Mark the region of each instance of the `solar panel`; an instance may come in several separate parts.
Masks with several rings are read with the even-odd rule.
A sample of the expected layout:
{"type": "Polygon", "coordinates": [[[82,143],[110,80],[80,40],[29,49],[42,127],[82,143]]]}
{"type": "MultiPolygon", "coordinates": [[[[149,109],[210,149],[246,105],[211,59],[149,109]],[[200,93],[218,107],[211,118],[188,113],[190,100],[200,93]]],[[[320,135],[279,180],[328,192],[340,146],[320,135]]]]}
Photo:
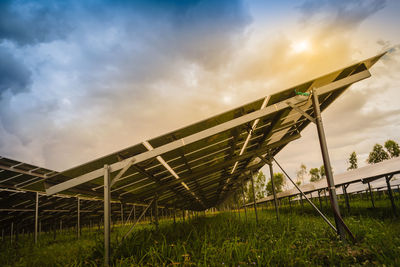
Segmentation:
{"type": "Polygon", "coordinates": [[[304,83],[260,99],[199,122],[105,156],[54,175],[45,179],[46,193],[79,194],[90,197],[103,197],[103,183],[104,165],[110,165],[112,183],[111,194],[112,198],[125,202],[146,203],[157,195],[159,205],[195,210],[203,210],[217,205],[223,201],[244,181],[248,179],[251,171],[257,172],[264,164],[258,156],[274,156],[290,142],[299,138],[301,132],[310,122],[307,117],[313,116],[312,102],[308,94],[313,88],[317,89],[321,112],[325,109],[345,91],[353,83],[369,77],[369,68],[384,54],[381,54],[304,83]]]}

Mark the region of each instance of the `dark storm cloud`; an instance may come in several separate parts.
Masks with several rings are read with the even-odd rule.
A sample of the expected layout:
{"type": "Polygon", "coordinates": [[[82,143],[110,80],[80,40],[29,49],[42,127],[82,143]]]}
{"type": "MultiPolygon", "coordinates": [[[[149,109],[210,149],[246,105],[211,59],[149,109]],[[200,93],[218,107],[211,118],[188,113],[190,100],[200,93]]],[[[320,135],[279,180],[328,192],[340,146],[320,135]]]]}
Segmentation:
{"type": "MultiPolygon", "coordinates": [[[[184,90],[186,79],[191,82],[191,69],[198,69],[205,72],[217,71],[227,64],[238,46],[247,26],[251,21],[247,8],[240,0],[210,1],[111,1],[8,1],[0,3],[0,51],[17,56],[6,59],[20,69],[19,75],[0,70],[8,77],[7,84],[10,93],[0,99],[0,152],[21,160],[34,158],[36,162],[59,170],[132,144],[132,137],[141,140],[154,134],[154,123],[158,124],[157,133],[162,133],[165,126],[175,125],[178,119],[174,118],[174,122],[168,121],[177,113],[170,110],[188,94],[197,99],[205,95],[204,91],[216,92],[207,88],[184,90]],[[168,111],[154,119],[162,107],[169,107],[168,111]],[[29,89],[29,94],[16,94],[29,89]],[[146,132],[146,128],[152,128],[151,132],[146,132]],[[117,142],[108,141],[117,138],[117,142]]],[[[190,107],[193,103],[185,101],[179,103],[190,107]]]]}
{"type": "Polygon", "coordinates": [[[65,1],[18,1],[6,0],[4,1],[0,1],[0,40],[8,40],[16,43],[22,45],[32,44],[54,40],[64,36],[69,27],[65,18],[65,12],[69,11],[65,1]]]}
{"type": "Polygon", "coordinates": [[[24,91],[28,91],[31,83],[31,73],[29,69],[22,63],[18,60],[10,53],[5,49],[0,49],[0,100],[3,93],[7,91],[12,94],[16,94],[24,91]]]}

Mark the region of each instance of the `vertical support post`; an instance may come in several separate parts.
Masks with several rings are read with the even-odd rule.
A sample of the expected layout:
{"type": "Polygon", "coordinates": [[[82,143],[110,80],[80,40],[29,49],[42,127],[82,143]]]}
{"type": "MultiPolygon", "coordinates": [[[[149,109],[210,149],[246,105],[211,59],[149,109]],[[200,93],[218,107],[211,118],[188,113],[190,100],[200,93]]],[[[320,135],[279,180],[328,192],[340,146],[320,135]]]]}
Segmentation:
{"type": "Polygon", "coordinates": [[[39,194],[40,193],[36,192],[35,210],[35,221],[34,238],[35,244],[37,244],[38,240],[38,216],[39,212],[38,214],[39,206],[39,194]]]}
{"type": "Polygon", "coordinates": [[[253,194],[253,200],[254,198],[253,204],[256,218],[256,222],[258,225],[258,218],[257,207],[255,195],[254,180],[253,173],[251,170],[250,174],[251,172],[251,182],[253,194]]]}
{"type": "Polygon", "coordinates": [[[276,215],[277,220],[279,221],[279,211],[278,207],[276,194],[274,182],[274,177],[273,173],[272,162],[269,162],[269,167],[271,180],[272,190],[274,198],[274,203],[275,207],[276,215]]]}
{"type": "Polygon", "coordinates": [[[348,185],[346,186],[347,185],[342,185],[342,189],[345,196],[345,200],[347,209],[350,214],[350,210],[349,197],[347,193],[347,189],[348,185]]]}
{"type": "Polygon", "coordinates": [[[109,266],[110,262],[110,229],[111,215],[110,211],[111,209],[110,178],[110,170],[108,165],[105,165],[104,168],[104,251],[104,264],[105,266],[109,266]]]}
{"type": "Polygon", "coordinates": [[[10,231],[10,242],[12,245],[13,241],[13,236],[14,228],[13,230],[14,226],[14,224],[15,223],[11,222],[10,231]]]}
{"type": "Polygon", "coordinates": [[[391,176],[385,176],[386,181],[387,185],[387,189],[389,197],[391,202],[393,212],[396,216],[396,208],[394,200],[393,193],[391,188],[390,181],[393,176],[394,175],[389,175],[391,176]]]}
{"type": "Polygon", "coordinates": [[[79,239],[81,234],[80,219],[80,199],[78,196],[77,201],[77,238],[79,239]]]}
{"type": "Polygon", "coordinates": [[[15,229],[16,227],[15,232],[15,239],[16,243],[18,243],[19,237],[19,229],[18,224],[17,222],[15,229]]]}
{"type": "Polygon", "coordinates": [[[372,207],[375,208],[375,206],[373,194],[370,182],[368,182],[368,186],[371,199],[372,207]]]}
{"type": "Polygon", "coordinates": [[[154,209],[155,225],[157,230],[159,230],[159,218],[158,214],[159,216],[158,211],[158,197],[156,194],[154,202],[154,209]]]}
{"type": "Polygon", "coordinates": [[[53,240],[56,240],[56,224],[54,224],[53,227],[53,240]]]}
{"type": "Polygon", "coordinates": [[[303,198],[302,194],[300,194],[300,197],[301,209],[303,213],[304,204],[303,203],[303,198]]]}
{"type": "Polygon", "coordinates": [[[124,222],[124,213],[123,204],[121,201],[121,223],[123,226],[124,222]]]}
{"type": "Polygon", "coordinates": [[[245,201],[244,188],[243,181],[241,181],[242,196],[244,209],[245,215],[245,220],[247,224],[247,210],[245,201]]]}
{"type": "Polygon", "coordinates": [[[176,224],[176,210],[174,206],[173,211],[173,223],[176,224]]]}
{"type": "Polygon", "coordinates": [[[288,199],[290,211],[292,211],[291,200],[291,196],[289,196],[288,199]]]}
{"type": "Polygon", "coordinates": [[[238,204],[237,203],[236,207],[238,211],[238,215],[240,221],[241,218],[240,211],[240,205],[238,204]]]}
{"type": "Polygon", "coordinates": [[[60,220],[60,234],[62,231],[62,220],[60,220]]]}
{"type": "Polygon", "coordinates": [[[333,209],[336,226],[337,231],[339,236],[343,239],[345,238],[345,231],[344,227],[341,222],[342,222],[337,198],[336,194],[336,190],[333,178],[332,170],[329,156],[325,134],[320,110],[318,95],[314,88],[312,91],[312,98],[313,106],[315,117],[315,121],[317,128],[320,146],[323,159],[326,176],[328,187],[330,194],[330,200],[332,209],[333,209]]]}
{"type": "Polygon", "coordinates": [[[320,190],[318,190],[318,195],[320,207],[321,211],[322,209],[322,202],[320,194],[320,190]]]}
{"type": "Polygon", "coordinates": [[[327,198],[328,200],[327,196],[326,191],[327,193],[327,189],[324,189],[324,193],[325,203],[328,208],[328,201],[327,198]]]}

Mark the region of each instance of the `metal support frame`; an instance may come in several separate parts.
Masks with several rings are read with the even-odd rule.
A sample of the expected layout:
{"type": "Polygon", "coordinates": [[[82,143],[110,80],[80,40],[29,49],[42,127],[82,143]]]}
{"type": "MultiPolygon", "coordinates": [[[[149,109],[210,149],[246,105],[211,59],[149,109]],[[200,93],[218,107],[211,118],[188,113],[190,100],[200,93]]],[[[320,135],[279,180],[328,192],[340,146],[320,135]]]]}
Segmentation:
{"type": "Polygon", "coordinates": [[[132,208],[127,218],[123,224],[126,225],[129,221],[132,214],[132,211],[133,213],[135,209],[135,205],[132,205],[132,208]]]}
{"type": "Polygon", "coordinates": [[[393,175],[387,175],[389,176],[385,176],[386,184],[387,182],[387,189],[390,201],[391,201],[392,209],[394,214],[396,215],[397,211],[396,213],[396,208],[394,200],[393,193],[391,188],[390,181],[392,179],[393,175]]]}
{"type": "Polygon", "coordinates": [[[335,227],[329,220],[314,204],[305,194],[300,188],[291,178],[282,167],[276,160],[277,159],[272,158],[276,163],[277,165],[296,188],[300,193],[301,196],[305,196],[304,197],[309,203],[319,214],[332,229],[336,232],[337,230],[335,227]]]}
{"type": "Polygon", "coordinates": [[[80,217],[80,199],[78,196],[77,201],[77,237],[79,240],[81,233],[80,217]]]}
{"type": "Polygon", "coordinates": [[[318,195],[320,207],[321,211],[322,209],[322,202],[320,194],[320,191],[322,190],[318,190],[318,195]]]}
{"type": "Polygon", "coordinates": [[[154,223],[158,232],[159,229],[159,221],[158,204],[158,198],[157,194],[154,198],[154,203],[153,201],[154,207],[154,223]]]}
{"type": "Polygon", "coordinates": [[[123,204],[121,201],[120,205],[121,203],[121,223],[123,226],[124,222],[124,211],[123,204]]]}
{"type": "MultiPolygon", "coordinates": [[[[110,165],[110,171],[113,172],[130,167],[129,165],[137,164],[152,158],[159,156],[168,152],[196,142],[203,139],[247,123],[268,115],[285,109],[289,107],[288,102],[294,105],[296,105],[308,100],[307,96],[297,95],[293,97],[247,114],[191,135],[171,142],[153,149],[115,163],[110,165]]],[[[52,186],[46,189],[47,194],[50,195],[54,194],[93,180],[102,176],[104,171],[100,169],[97,169],[82,175],[52,186]]],[[[365,70],[360,72],[330,83],[326,85],[319,87],[317,94],[326,94],[336,90],[350,85],[354,83],[372,76],[368,70],[365,70]]]]}
{"type": "Polygon", "coordinates": [[[349,197],[347,191],[347,187],[350,185],[346,184],[348,185],[342,185],[342,189],[345,197],[345,201],[348,212],[350,213],[350,208],[349,197]]]}
{"type": "Polygon", "coordinates": [[[319,101],[317,92],[314,88],[312,91],[312,99],[317,129],[321,151],[324,164],[325,171],[328,187],[330,193],[330,197],[331,205],[334,215],[337,231],[342,240],[345,238],[345,228],[347,228],[341,217],[336,192],[329,155],[327,145],[321,114],[319,101]]]}
{"type": "Polygon", "coordinates": [[[35,244],[37,244],[38,240],[38,223],[39,207],[39,194],[40,193],[36,192],[35,210],[35,221],[34,238],[35,244]]]}
{"type": "Polygon", "coordinates": [[[273,172],[272,163],[270,160],[266,160],[265,158],[260,155],[257,156],[264,162],[269,165],[270,174],[271,180],[272,190],[274,198],[274,204],[276,213],[276,217],[279,222],[279,210],[277,200],[276,192],[274,182],[274,176],[273,172]]]}
{"type": "Polygon", "coordinates": [[[109,165],[105,165],[104,168],[104,251],[104,265],[109,267],[110,263],[110,234],[111,214],[111,195],[110,191],[111,187],[110,180],[110,169],[109,165]]]}
{"type": "Polygon", "coordinates": [[[124,239],[130,234],[136,225],[141,219],[145,214],[146,212],[153,203],[154,199],[153,198],[143,211],[139,217],[127,232],[123,237],[121,240],[120,245],[124,239]]]}
{"type": "Polygon", "coordinates": [[[305,117],[313,123],[317,123],[316,122],[315,118],[314,118],[304,111],[295,105],[289,102],[288,101],[288,105],[298,112],[303,116],[305,117]]]}
{"type": "Polygon", "coordinates": [[[14,227],[14,222],[11,222],[10,233],[10,242],[12,245],[13,241],[13,237],[14,227]]]}
{"type": "Polygon", "coordinates": [[[245,199],[244,189],[243,180],[241,182],[242,196],[244,209],[245,215],[245,220],[247,224],[247,210],[246,206],[245,199]]]}
{"type": "Polygon", "coordinates": [[[251,178],[251,182],[253,194],[253,200],[254,198],[253,204],[256,218],[256,222],[258,225],[258,220],[257,205],[255,195],[254,180],[253,173],[252,171],[250,172],[251,178]]]}
{"type": "Polygon", "coordinates": [[[301,194],[299,194],[300,196],[301,210],[303,212],[304,205],[303,202],[303,195],[301,194]]]}

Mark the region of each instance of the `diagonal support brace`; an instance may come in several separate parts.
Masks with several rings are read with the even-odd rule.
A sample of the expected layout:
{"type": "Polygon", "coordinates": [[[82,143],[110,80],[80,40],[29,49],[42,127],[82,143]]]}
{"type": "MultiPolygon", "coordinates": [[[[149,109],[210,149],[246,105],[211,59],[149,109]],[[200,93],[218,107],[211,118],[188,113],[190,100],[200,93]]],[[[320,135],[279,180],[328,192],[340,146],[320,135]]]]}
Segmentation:
{"type": "Polygon", "coordinates": [[[121,240],[120,245],[124,239],[130,234],[136,225],[141,219],[144,215],[150,206],[151,206],[155,199],[152,199],[146,208],[145,208],[140,216],[131,227],[128,231],[123,237],[121,240]]]}
{"type": "Polygon", "coordinates": [[[135,158],[132,158],[127,164],[124,168],[122,168],[118,174],[114,178],[111,182],[110,187],[110,188],[117,182],[121,179],[123,175],[134,163],[135,162],[135,158]]]}
{"type": "Polygon", "coordinates": [[[316,124],[316,122],[315,118],[314,118],[310,115],[295,105],[288,101],[287,104],[292,108],[305,117],[313,123],[316,124]]]}

